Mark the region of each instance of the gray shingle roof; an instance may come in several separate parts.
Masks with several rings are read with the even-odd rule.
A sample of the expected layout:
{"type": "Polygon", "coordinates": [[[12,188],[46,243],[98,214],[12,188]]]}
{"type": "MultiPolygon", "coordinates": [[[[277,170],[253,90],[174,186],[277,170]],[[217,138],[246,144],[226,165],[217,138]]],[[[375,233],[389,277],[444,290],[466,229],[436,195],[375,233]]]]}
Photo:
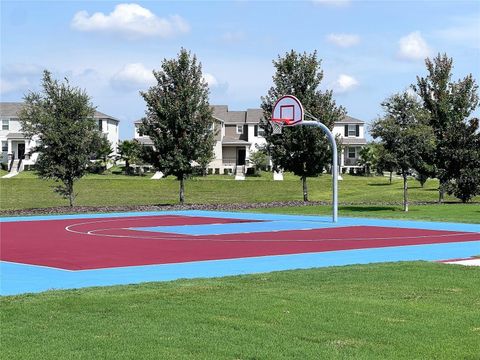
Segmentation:
{"type": "Polygon", "coordinates": [[[241,140],[228,137],[224,137],[222,140],[222,145],[249,145],[252,144],[244,140],[241,140]]]}
{"type": "Polygon", "coordinates": [[[361,120],[351,117],[347,115],[341,120],[336,122],[336,123],[353,124],[364,124],[365,122],[361,120]]]}
{"type": "Polygon", "coordinates": [[[367,143],[365,138],[346,137],[343,137],[341,140],[343,145],[364,145],[367,143]]]}
{"type": "Polygon", "coordinates": [[[7,139],[25,139],[25,134],[21,133],[8,133],[7,135],[7,139]]]}
{"type": "Polygon", "coordinates": [[[137,140],[140,144],[145,145],[153,145],[153,141],[148,137],[141,137],[134,139],[137,140]]]}
{"type": "MultiPolygon", "coordinates": [[[[16,117],[24,105],[24,103],[22,102],[0,102],[0,116],[11,117],[16,117]]],[[[113,120],[119,122],[119,120],[111,116],[98,111],[95,111],[95,113],[94,117],[98,119],[108,119],[113,120]]]]}
{"type": "Polygon", "coordinates": [[[263,117],[263,110],[261,109],[247,109],[246,122],[249,123],[253,123],[257,124],[263,117]]]}

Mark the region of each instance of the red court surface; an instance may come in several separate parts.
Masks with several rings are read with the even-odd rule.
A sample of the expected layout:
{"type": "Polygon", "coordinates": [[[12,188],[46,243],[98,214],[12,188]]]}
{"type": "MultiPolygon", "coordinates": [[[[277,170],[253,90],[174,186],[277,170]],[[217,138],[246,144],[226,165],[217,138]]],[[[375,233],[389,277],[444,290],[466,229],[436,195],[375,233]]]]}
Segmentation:
{"type": "Polygon", "coordinates": [[[298,230],[243,233],[216,235],[188,235],[134,230],[130,228],[142,227],[250,223],[259,221],[224,218],[166,215],[154,216],[90,219],[9,222],[1,223],[1,232],[2,238],[0,259],[5,261],[73,270],[97,269],[115,267],[178,263],[196,261],[293,254],[342,250],[470,241],[478,241],[478,234],[470,232],[429,230],[372,226],[331,227],[308,230],[298,230]]]}

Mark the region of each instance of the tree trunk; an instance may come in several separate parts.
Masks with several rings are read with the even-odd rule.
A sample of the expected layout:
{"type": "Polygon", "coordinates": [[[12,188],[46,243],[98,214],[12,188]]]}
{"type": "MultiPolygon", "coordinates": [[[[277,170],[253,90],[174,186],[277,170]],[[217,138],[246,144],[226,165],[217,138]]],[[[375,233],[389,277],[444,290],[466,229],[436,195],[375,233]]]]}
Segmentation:
{"type": "Polygon", "coordinates": [[[73,182],[69,181],[67,184],[68,197],[69,201],[69,206],[72,207],[74,206],[74,200],[75,198],[74,193],[73,182]]]}
{"type": "Polygon", "coordinates": [[[185,191],[184,187],[184,183],[185,179],[183,174],[180,178],[180,185],[179,198],[180,204],[184,205],[184,191],[185,191]]]}
{"type": "Polygon", "coordinates": [[[445,192],[444,187],[444,183],[442,182],[440,182],[439,187],[439,196],[438,203],[440,204],[444,202],[444,196],[445,192]]]}
{"type": "Polygon", "coordinates": [[[406,171],[403,171],[403,176],[404,184],[403,189],[404,187],[404,193],[403,208],[405,212],[408,212],[408,190],[407,175],[406,171]]]}
{"type": "Polygon", "coordinates": [[[130,170],[128,169],[130,169],[129,162],[128,160],[125,160],[125,171],[128,176],[130,174],[130,170]]]}
{"type": "Polygon", "coordinates": [[[305,176],[302,176],[303,194],[303,201],[308,202],[308,195],[307,180],[305,176]]]}
{"type": "Polygon", "coordinates": [[[390,175],[389,180],[390,184],[392,184],[392,179],[393,173],[394,172],[390,171],[390,175]]]}

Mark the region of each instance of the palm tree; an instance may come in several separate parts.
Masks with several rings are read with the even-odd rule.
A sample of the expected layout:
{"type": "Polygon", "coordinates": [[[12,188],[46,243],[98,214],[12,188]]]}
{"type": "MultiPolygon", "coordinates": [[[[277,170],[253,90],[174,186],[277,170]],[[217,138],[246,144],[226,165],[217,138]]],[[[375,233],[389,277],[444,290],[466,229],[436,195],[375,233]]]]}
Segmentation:
{"type": "Polygon", "coordinates": [[[141,151],[141,145],[138,141],[134,140],[128,141],[130,140],[125,140],[120,142],[118,146],[118,151],[120,158],[125,161],[125,172],[127,175],[131,174],[130,164],[138,159],[141,151]]]}
{"type": "Polygon", "coordinates": [[[364,170],[365,176],[370,176],[371,174],[371,169],[375,167],[377,162],[378,157],[377,154],[377,149],[375,148],[375,144],[368,144],[362,148],[359,153],[359,159],[358,161],[359,165],[363,166],[364,170]]]}

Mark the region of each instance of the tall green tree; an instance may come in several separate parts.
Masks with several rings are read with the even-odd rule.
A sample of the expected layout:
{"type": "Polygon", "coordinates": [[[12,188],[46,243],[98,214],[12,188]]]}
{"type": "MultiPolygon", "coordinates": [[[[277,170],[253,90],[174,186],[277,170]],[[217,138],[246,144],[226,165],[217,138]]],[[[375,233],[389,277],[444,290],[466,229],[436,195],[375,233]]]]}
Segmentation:
{"type": "Polygon", "coordinates": [[[39,176],[44,179],[52,179],[59,184],[53,190],[69,201],[69,205],[73,206],[76,195],[74,191],[74,183],[85,174],[90,156],[95,150],[95,145],[99,140],[100,135],[97,129],[97,124],[94,119],[95,109],[91,103],[90,98],[85,91],[70,85],[67,79],[62,83],[52,78],[51,73],[45,70],[43,76],[41,92],[31,92],[24,96],[25,104],[24,108],[20,111],[19,118],[23,132],[30,138],[37,136],[37,145],[32,152],[40,152],[36,165],[36,170],[39,176]]]}
{"type": "Polygon", "coordinates": [[[155,146],[149,150],[148,159],[155,167],[166,175],[172,174],[180,181],[179,197],[180,203],[184,204],[185,194],[185,187],[184,183],[187,176],[193,172],[192,162],[200,162],[205,155],[213,152],[214,138],[211,126],[213,121],[212,110],[209,104],[209,91],[207,83],[202,79],[202,68],[195,55],[182,48],[177,58],[163,61],[159,71],[153,71],[157,84],[141,94],[147,104],[146,115],[142,120],[140,128],[141,133],[150,137],[155,146]]]}
{"type": "Polygon", "coordinates": [[[388,152],[395,161],[403,177],[404,187],[403,195],[404,195],[403,205],[404,211],[408,211],[408,176],[410,172],[422,166],[429,157],[435,146],[435,139],[432,128],[428,125],[429,119],[429,115],[415,98],[406,92],[393,95],[381,104],[385,113],[384,117],[378,119],[372,124],[371,133],[374,138],[380,138],[386,152],[388,152]]]}
{"type": "Polygon", "coordinates": [[[467,122],[461,122],[452,127],[452,132],[447,135],[447,142],[451,147],[450,151],[451,157],[447,160],[446,167],[451,171],[452,176],[446,184],[445,189],[449,195],[453,195],[465,203],[470,200],[475,196],[480,194],[480,142],[479,119],[472,119],[467,122]]]}
{"type": "Polygon", "coordinates": [[[125,172],[128,176],[132,174],[132,169],[130,165],[140,158],[142,150],[142,145],[136,140],[124,140],[119,143],[117,151],[120,158],[125,161],[125,172]]]}
{"type": "Polygon", "coordinates": [[[417,83],[411,86],[421,98],[424,106],[430,115],[430,124],[435,132],[436,144],[434,163],[440,183],[439,190],[439,202],[443,201],[444,193],[447,189],[447,183],[451,182],[456,183],[460,176],[461,169],[467,169],[471,164],[470,160],[463,157],[462,146],[471,149],[475,146],[475,134],[478,129],[478,122],[475,130],[475,119],[468,119],[479,104],[478,87],[471,73],[458,81],[452,81],[453,59],[444,54],[438,54],[434,59],[426,59],[427,76],[423,77],[417,76],[417,83]],[[459,140],[456,135],[458,131],[462,131],[462,136],[468,138],[459,140]]]}
{"type": "Polygon", "coordinates": [[[345,114],[345,108],[336,105],[331,90],[321,91],[319,86],[323,78],[323,72],[321,68],[321,61],[317,56],[317,51],[310,54],[304,53],[300,54],[292,50],[272,61],[276,71],[273,77],[273,85],[268,91],[267,95],[261,98],[262,102],[261,106],[264,113],[264,120],[261,125],[264,129],[268,149],[274,168],[292,172],[302,179],[303,197],[304,201],[308,201],[307,177],[318,176],[328,167],[332,154],[328,140],[320,128],[296,126],[284,128],[282,134],[273,135],[271,127],[266,120],[271,119],[274,104],[279,97],[289,94],[297,97],[307,111],[329,128],[333,130],[334,122],[340,120],[345,114]]]}

